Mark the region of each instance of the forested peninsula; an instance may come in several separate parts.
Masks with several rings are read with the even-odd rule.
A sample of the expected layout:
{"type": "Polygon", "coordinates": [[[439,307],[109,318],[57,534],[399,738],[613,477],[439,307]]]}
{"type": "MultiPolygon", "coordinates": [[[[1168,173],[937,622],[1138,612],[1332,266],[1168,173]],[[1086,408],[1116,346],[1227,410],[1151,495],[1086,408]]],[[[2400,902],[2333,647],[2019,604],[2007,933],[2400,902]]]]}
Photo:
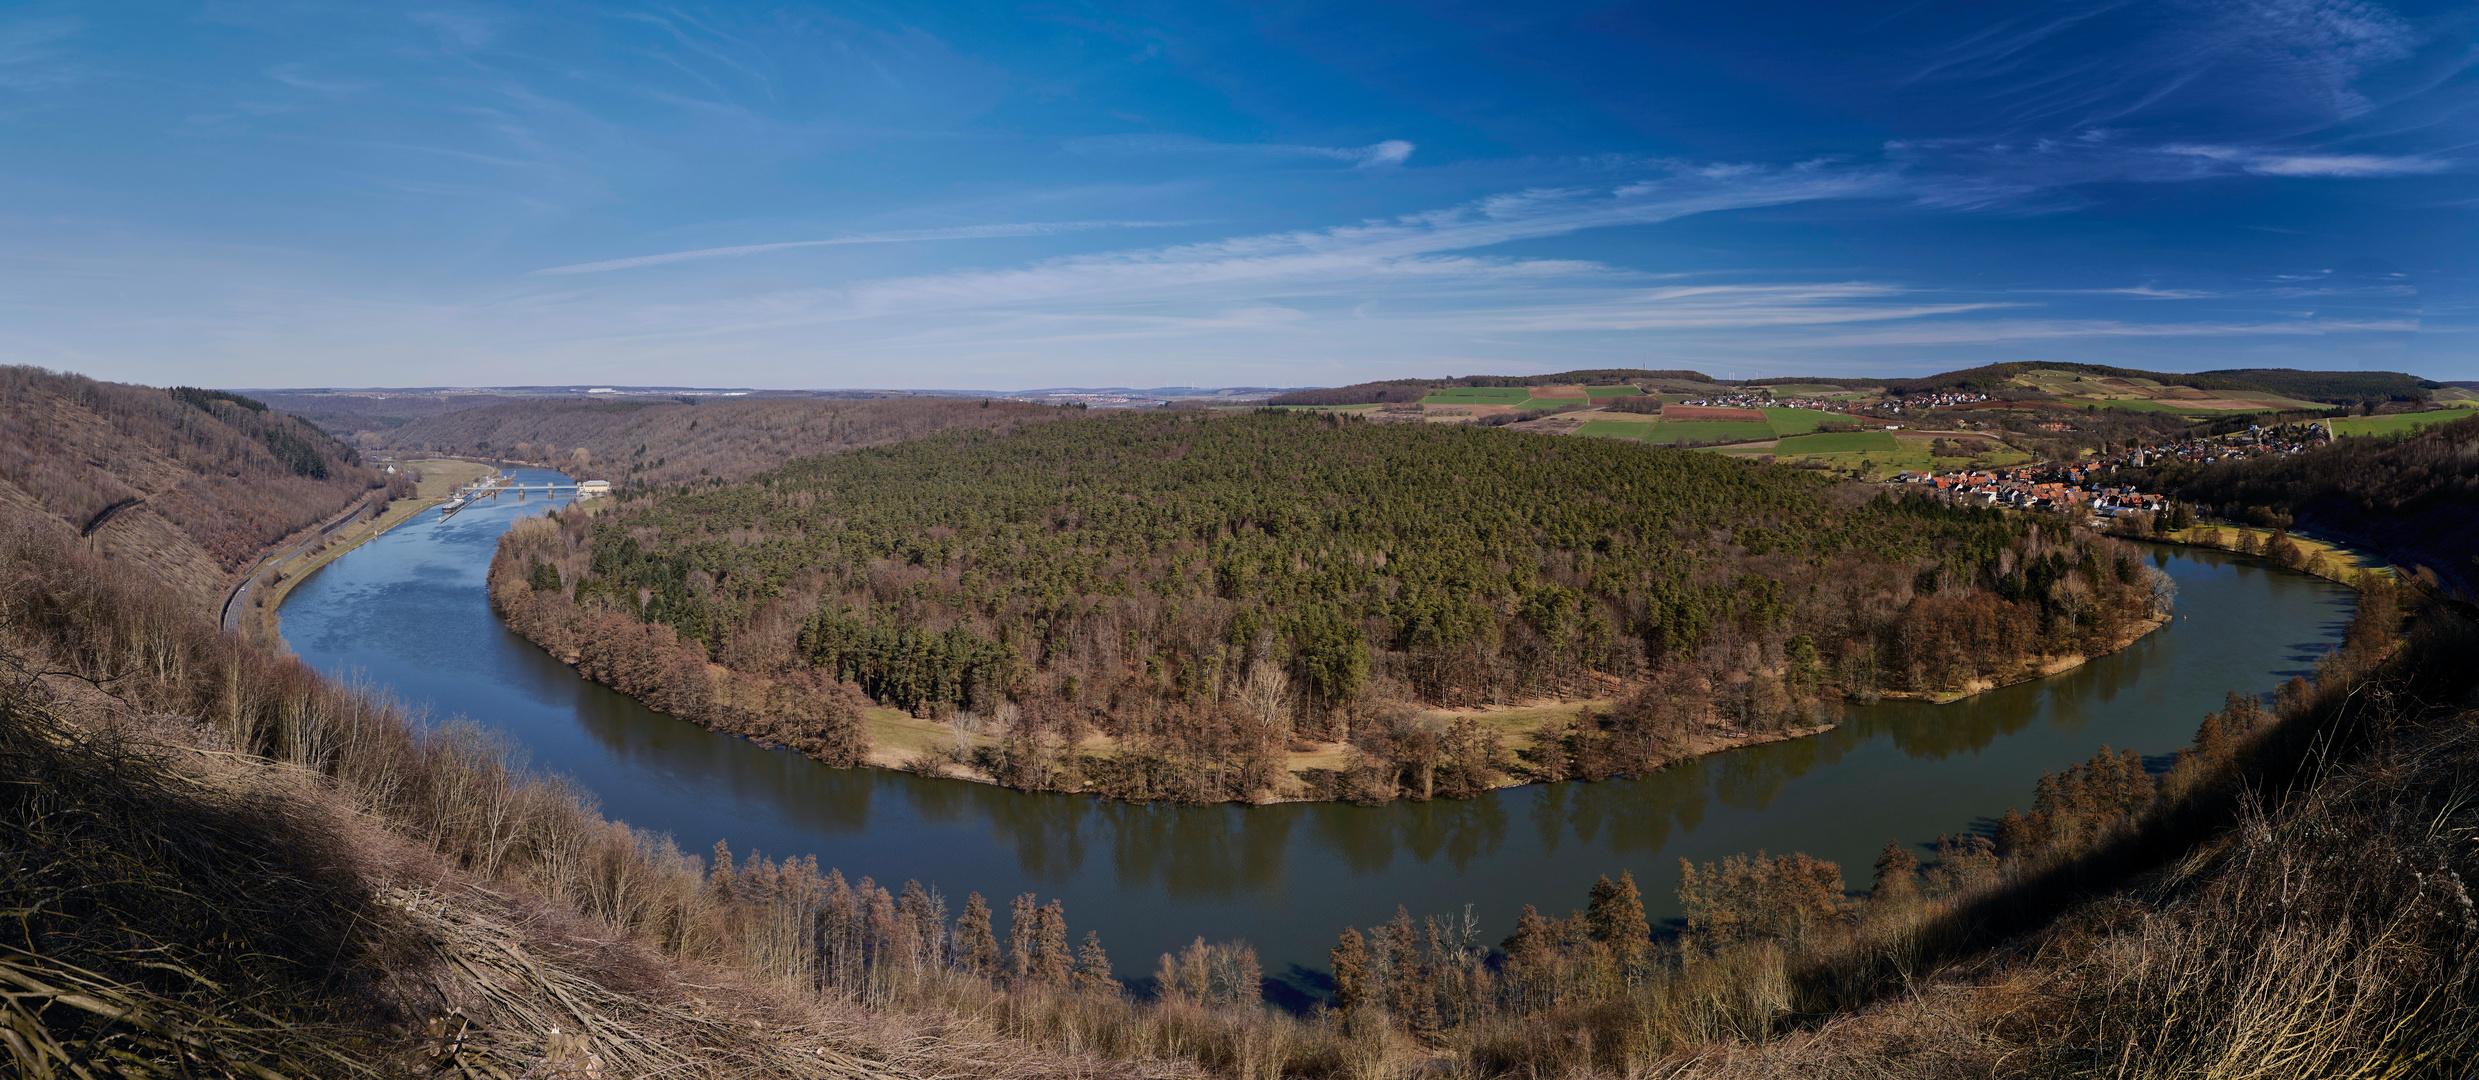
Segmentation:
{"type": "Polygon", "coordinates": [[[492,565],[491,600],[510,626],[594,679],[684,719],[793,747],[835,766],[873,758],[864,698],[940,725],[948,738],[903,756],[901,765],[1019,786],[1154,801],[1467,797],[1512,782],[1636,775],[1699,751],[1829,726],[1848,697],[1969,692],[2123,645],[2166,610],[2166,587],[2133,547],[2052,521],[1910,499],[1804,472],[1612,442],[1264,411],[1098,415],[995,432],[967,430],[785,465],[746,480],[641,488],[595,514],[579,508],[511,530],[492,565]],[[1427,712],[1542,697],[1601,698],[1615,704],[1510,733],[1478,716],[1427,712]]]}

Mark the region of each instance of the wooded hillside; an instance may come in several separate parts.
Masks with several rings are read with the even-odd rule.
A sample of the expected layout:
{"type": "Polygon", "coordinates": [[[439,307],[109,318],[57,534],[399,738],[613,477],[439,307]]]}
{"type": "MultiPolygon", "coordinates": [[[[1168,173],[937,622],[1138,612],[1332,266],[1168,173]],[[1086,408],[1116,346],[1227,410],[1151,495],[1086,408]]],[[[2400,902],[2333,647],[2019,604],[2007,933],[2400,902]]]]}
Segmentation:
{"type": "Polygon", "coordinates": [[[2426,566],[2446,584],[2464,592],[2479,586],[2479,557],[2473,554],[2473,537],[2479,537],[2479,419],[2466,419],[2400,436],[2350,437],[2298,454],[2235,460],[2202,467],[2175,462],[2140,474],[2142,484],[2175,494],[2213,513],[2258,525],[2306,528],[2378,550],[2405,566],[2426,566]]]}
{"type": "MultiPolygon", "coordinates": [[[[680,485],[508,537],[494,572],[494,599],[513,627],[602,680],[695,720],[725,712],[701,679],[704,659],[804,694],[839,680],[884,703],[1022,741],[991,769],[1001,780],[1150,797],[1242,799],[1276,787],[1286,744],[1349,739],[1359,755],[1332,792],[1371,798],[1480,791],[1510,772],[1542,778],[1643,772],[1707,730],[1785,731],[1827,722],[1843,693],[1952,691],[2016,677],[2039,658],[2109,649],[2158,607],[2153,575],[2132,549],[2055,524],[1881,495],[1800,472],[1623,444],[1447,426],[1392,425],[1268,411],[1245,415],[1117,414],[995,432],[965,431],[788,465],[741,482],[680,485]],[[1535,695],[1591,696],[1658,687],[1593,725],[1541,735],[1528,765],[1507,760],[1475,733],[1414,722],[1400,703],[1479,705],[1535,695]],[[1109,761],[1076,761],[1073,749],[1093,731],[1117,740],[1109,761]]],[[[848,747],[850,736],[799,730],[798,738],[848,747]]],[[[770,707],[744,694],[733,709],[770,707]]]]}
{"type": "Polygon", "coordinates": [[[1687,370],[1589,369],[1536,375],[1466,376],[1428,379],[1401,379],[1296,391],[1271,397],[1266,403],[1277,406],[1347,405],[1417,401],[1436,389],[1457,387],[1513,387],[1567,385],[1615,385],[1641,381],[1668,382],[1712,385],[1721,382],[1699,372],[1687,370]]]}
{"type": "Polygon", "coordinates": [[[365,445],[400,455],[435,453],[540,462],[577,475],[623,483],[672,483],[709,476],[740,478],[791,459],[915,438],[952,427],[1002,430],[1075,413],[1058,407],[1017,402],[938,398],[894,398],[871,400],[768,399],[708,401],[692,404],[674,401],[553,399],[513,402],[421,418],[367,437],[365,445]]]}
{"type": "Polygon", "coordinates": [[[2398,372],[2304,371],[2289,369],[2227,369],[2196,374],[2172,373],[2070,362],[2010,362],[1954,371],[1893,383],[1895,393],[1922,393],[1951,390],[1993,393],[2013,386],[2015,376],[2038,370],[2062,370],[2103,377],[2148,379],[2165,385],[2228,392],[2257,392],[2336,404],[2401,400],[2423,400],[2440,385],[2398,372]]]}
{"type": "Polygon", "coordinates": [[[30,367],[0,367],[0,499],[91,543],[100,554],[143,561],[187,600],[202,605],[221,594],[267,545],[335,514],[388,478],[364,464],[358,452],[313,426],[238,395],[192,388],[163,389],[112,383],[30,367]]]}

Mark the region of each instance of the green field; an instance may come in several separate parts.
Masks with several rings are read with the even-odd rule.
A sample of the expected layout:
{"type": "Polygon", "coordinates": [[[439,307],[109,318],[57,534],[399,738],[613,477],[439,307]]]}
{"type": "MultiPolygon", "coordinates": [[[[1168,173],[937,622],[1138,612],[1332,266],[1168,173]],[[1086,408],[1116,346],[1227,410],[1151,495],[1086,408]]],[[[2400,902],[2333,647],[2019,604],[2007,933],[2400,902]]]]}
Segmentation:
{"type": "Polygon", "coordinates": [[[1643,390],[1632,386],[1614,386],[1612,387],[1585,387],[1585,393],[1589,399],[1596,399],[1635,396],[1642,396],[1643,390]]]}
{"type": "Polygon", "coordinates": [[[2479,414],[2479,409],[2461,407],[2438,411],[2340,419],[2331,422],[2335,434],[2341,436],[2359,436],[2403,433],[2436,424],[2456,421],[2479,414]]]}
{"type": "Polygon", "coordinates": [[[1764,423],[1732,421],[1665,421],[1655,426],[1647,441],[1661,443],[1728,441],[1737,442],[1769,440],[1778,434],[1768,425],[1764,423]]]}
{"type": "Polygon", "coordinates": [[[1786,436],[1804,434],[1815,431],[1819,426],[1833,418],[1833,414],[1808,409],[1768,408],[1761,409],[1773,434],[1786,436]]]}
{"type": "MultiPolygon", "coordinates": [[[[1713,448],[1709,451],[1746,459],[1773,458],[1780,464],[1816,463],[1838,471],[1863,471],[1869,479],[1882,480],[1906,471],[1934,472],[1967,466],[2002,468],[2032,462],[2032,456],[2018,451],[2000,450],[1965,458],[1934,457],[1923,444],[1917,448],[1907,445],[1890,451],[1851,451],[1831,453],[1800,453],[1761,449],[1713,448]]],[[[1813,438],[1848,437],[1844,436],[1809,436],[1813,438]]],[[[1873,433],[1857,433],[1860,438],[1873,433]]]]}
{"type": "Polygon", "coordinates": [[[1767,440],[1775,437],[1767,425],[1750,422],[1699,422],[1594,420],[1586,423],[1574,433],[1592,437],[1619,438],[1662,444],[1717,441],[1741,442],[1767,440]]]}
{"type": "Polygon", "coordinates": [[[1620,438],[1640,441],[1647,439],[1657,425],[1652,422],[1640,422],[1597,420],[1585,422],[1574,434],[1591,437],[1620,438]]]}
{"type": "Polygon", "coordinates": [[[1893,433],[1882,431],[1810,434],[1782,439],[1777,450],[1782,455],[1858,452],[1890,452],[1899,449],[1893,433]]]}
{"type": "Polygon", "coordinates": [[[1522,405],[1530,398],[1530,389],[1525,387],[1458,387],[1436,390],[1420,400],[1422,404],[1437,405],[1522,405]]]}

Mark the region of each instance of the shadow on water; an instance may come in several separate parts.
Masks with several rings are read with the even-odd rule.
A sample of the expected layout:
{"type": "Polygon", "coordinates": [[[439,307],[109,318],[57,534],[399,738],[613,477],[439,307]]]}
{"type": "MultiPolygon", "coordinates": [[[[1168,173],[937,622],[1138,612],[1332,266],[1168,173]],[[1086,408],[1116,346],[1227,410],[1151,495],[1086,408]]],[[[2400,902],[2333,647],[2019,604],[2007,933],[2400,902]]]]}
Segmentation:
{"type": "MultiPolygon", "coordinates": [[[[1989,827],[2008,806],[2025,807],[2038,774],[2086,759],[2102,744],[2135,748],[2159,768],[2229,689],[2266,691],[2332,647],[2352,602],[2346,590],[2239,555],[2154,547],[2150,560],[2179,582],[2179,619],[2133,646],[2065,674],[1941,706],[1901,701],[1848,709],[1843,726],[1819,736],[1716,754],[1633,780],[1510,788],[1481,799],[1364,807],[1335,804],[1163,808],[1027,793],[875,770],[838,770],[679,722],[584,680],[495,621],[482,586],[494,543],[509,524],[543,502],[479,503],[445,524],[428,514],[348,554],[293,591],[283,611],[287,640],[320,669],[357,673],[442,717],[464,715],[505,733],[541,768],[571,775],[613,816],[702,852],[718,840],[779,856],[814,855],[852,875],[1004,898],[1026,890],[1065,900],[1075,929],[1100,929],[1127,978],[1194,937],[1250,939],[1287,994],[1313,993],[1336,931],[1389,919],[1400,903],[1417,915],[1475,908],[1491,941],[1508,931],[1523,903],[1558,913],[1580,905],[1595,875],[1634,872],[1656,920],[1674,916],[1677,863],[1742,852],[1802,850],[1840,863],[1856,886],[1887,839],[1923,845],[1939,833],[1989,827]]],[[[519,480],[537,484],[557,474],[516,469],[519,480]]]]}

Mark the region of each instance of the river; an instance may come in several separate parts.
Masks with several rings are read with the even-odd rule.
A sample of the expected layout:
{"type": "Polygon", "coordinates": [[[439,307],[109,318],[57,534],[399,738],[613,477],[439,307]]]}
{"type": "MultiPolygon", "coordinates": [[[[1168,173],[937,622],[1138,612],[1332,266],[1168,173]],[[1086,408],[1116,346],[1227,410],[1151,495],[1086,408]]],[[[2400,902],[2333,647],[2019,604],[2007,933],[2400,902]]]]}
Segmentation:
{"type": "MultiPolygon", "coordinates": [[[[1581,906],[1596,875],[1633,871],[1655,919],[1674,915],[1679,858],[1708,861],[1739,852],[1800,850],[1840,863],[1852,888],[1865,888],[1878,850],[1890,838],[1927,850],[1939,833],[1988,828],[2009,805],[2027,810],[2033,781],[2109,745],[2142,751],[2158,771],[2230,689],[2261,692],[2311,667],[2337,640],[2355,601],[2348,589],[2237,555],[2160,546],[2150,557],[2178,582],[2178,615],[2164,630],[2071,672],[1945,705],[1893,702],[1849,709],[1844,726],[1817,737],[1720,753],[1638,780],[1526,786],[1478,799],[1365,807],[1329,804],[1191,807],[1131,805],[864,769],[840,770],[675,720],[585,680],[503,626],[488,612],[484,576],[498,536],[546,503],[502,495],[442,521],[433,510],[348,553],[293,590],[281,611],[286,642],[316,668],[388,689],[437,720],[462,715],[505,734],[538,769],[566,774],[597,796],[606,815],[671,836],[693,853],[726,839],[736,852],[802,857],[892,885],[916,878],[952,899],[979,890],[1000,910],[1019,891],[1063,900],[1073,936],[1098,928],[1124,979],[1149,974],[1154,957],[1195,937],[1248,939],[1274,979],[1295,990],[1314,988],[1339,929],[1382,922],[1404,904],[1417,916],[1475,909],[1494,943],[1527,902],[1554,916],[1581,906]]],[[[567,479],[543,470],[515,469],[520,483],[567,479]]]]}

